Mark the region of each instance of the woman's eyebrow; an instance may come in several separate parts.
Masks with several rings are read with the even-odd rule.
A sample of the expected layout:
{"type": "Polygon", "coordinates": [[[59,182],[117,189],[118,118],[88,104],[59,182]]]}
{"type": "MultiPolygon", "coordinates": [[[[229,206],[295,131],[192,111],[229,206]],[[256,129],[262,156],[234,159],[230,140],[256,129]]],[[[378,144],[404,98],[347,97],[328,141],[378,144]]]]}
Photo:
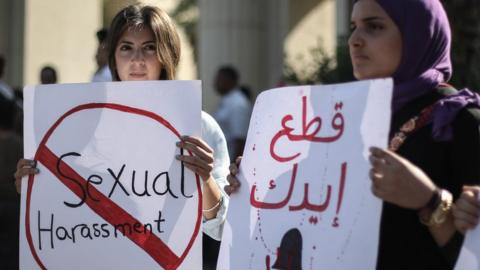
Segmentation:
{"type": "Polygon", "coordinates": [[[369,17],[367,17],[362,19],[362,21],[367,22],[379,20],[386,20],[383,17],[373,16],[369,17]]]}
{"type": "Polygon", "coordinates": [[[134,43],[130,41],[125,40],[121,40],[120,43],[125,43],[126,44],[133,45],[134,43]]]}
{"type": "Polygon", "coordinates": [[[141,44],[144,45],[148,43],[154,43],[154,41],[152,40],[148,40],[150,41],[146,41],[141,44]]]}
{"type": "MultiPolygon", "coordinates": [[[[385,18],[377,16],[369,16],[371,17],[367,17],[360,19],[359,20],[360,21],[366,22],[377,21],[381,21],[385,20],[385,18]]],[[[353,19],[352,19],[350,23],[350,25],[355,25],[355,23],[357,20],[353,19]]]]}

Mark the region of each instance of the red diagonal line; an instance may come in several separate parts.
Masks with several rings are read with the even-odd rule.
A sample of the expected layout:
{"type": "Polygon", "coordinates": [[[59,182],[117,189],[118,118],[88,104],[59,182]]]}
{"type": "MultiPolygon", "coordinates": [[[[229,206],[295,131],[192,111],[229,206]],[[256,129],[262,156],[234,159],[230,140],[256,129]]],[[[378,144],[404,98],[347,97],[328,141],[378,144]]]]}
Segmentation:
{"type": "MultiPolygon", "coordinates": [[[[165,269],[175,269],[179,258],[167,245],[152,232],[148,233],[138,233],[132,229],[131,234],[124,234],[131,240],[146,252],[160,265],[165,269]]],[[[87,196],[85,203],[96,213],[106,221],[111,224],[122,224],[129,223],[132,227],[136,223],[141,223],[118,205],[96,189],[95,187],[90,186],[89,191],[92,196],[99,201],[94,201],[87,196]]],[[[38,150],[38,162],[42,163],[47,168],[68,188],[79,197],[82,197],[83,192],[79,186],[74,184],[72,181],[60,175],[56,168],[57,162],[60,162],[59,166],[61,166],[63,174],[75,179],[85,187],[88,182],[67,164],[61,160],[46,146],[41,146],[38,150]]]]}

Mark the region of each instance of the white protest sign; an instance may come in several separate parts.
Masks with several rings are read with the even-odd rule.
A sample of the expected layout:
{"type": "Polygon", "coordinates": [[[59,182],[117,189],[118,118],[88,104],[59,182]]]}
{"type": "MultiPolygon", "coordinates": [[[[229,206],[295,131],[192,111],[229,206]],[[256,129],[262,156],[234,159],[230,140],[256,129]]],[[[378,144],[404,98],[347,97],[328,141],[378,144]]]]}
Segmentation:
{"type": "Polygon", "coordinates": [[[37,86],[24,88],[25,102],[25,158],[34,158],[41,173],[23,180],[22,187],[20,248],[20,269],[197,269],[201,263],[201,191],[199,178],[174,158],[182,152],[175,144],[182,135],[200,136],[201,90],[201,81],[146,81],[142,82],[125,82],[37,86]]]}
{"type": "Polygon", "coordinates": [[[456,265],[455,270],[480,270],[480,226],[477,226],[475,229],[471,230],[466,233],[463,245],[458,259],[456,265]]]}
{"type": "Polygon", "coordinates": [[[480,252],[480,230],[478,228],[474,230],[467,233],[465,237],[464,243],[459,256],[455,269],[458,270],[480,270],[480,264],[479,260],[480,252]]]}
{"type": "Polygon", "coordinates": [[[381,208],[381,201],[372,195],[370,189],[368,150],[370,146],[386,147],[390,121],[392,80],[376,80],[336,85],[287,87],[264,92],[257,98],[251,120],[243,158],[241,162],[239,178],[242,184],[238,193],[232,195],[220,251],[218,269],[360,269],[375,269],[378,243],[381,208]]]}

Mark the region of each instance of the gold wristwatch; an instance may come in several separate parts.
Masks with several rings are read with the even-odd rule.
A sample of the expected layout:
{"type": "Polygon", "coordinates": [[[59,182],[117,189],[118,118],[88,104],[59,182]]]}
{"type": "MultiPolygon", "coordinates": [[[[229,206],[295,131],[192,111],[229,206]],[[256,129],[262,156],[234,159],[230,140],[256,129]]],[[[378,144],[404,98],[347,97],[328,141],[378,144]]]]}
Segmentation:
{"type": "Polygon", "coordinates": [[[449,214],[451,210],[453,201],[453,196],[449,191],[442,189],[437,189],[433,194],[432,198],[426,206],[419,210],[418,212],[421,223],[428,226],[437,226],[442,224],[446,221],[449,214]]]}

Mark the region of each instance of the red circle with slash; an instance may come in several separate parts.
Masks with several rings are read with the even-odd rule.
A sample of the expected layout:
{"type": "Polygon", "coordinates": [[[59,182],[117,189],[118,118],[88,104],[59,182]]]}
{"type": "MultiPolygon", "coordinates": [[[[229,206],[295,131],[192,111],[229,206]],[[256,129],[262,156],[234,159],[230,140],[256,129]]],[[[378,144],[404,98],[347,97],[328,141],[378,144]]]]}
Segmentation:
{"type": "MultiPolygon", "coordinates": [[[[63,184],[74,193],[80,197],[81,192],[80,188],[54,170],[52,164],[56,164],[58,157],[45,145],[55,130],[67,117],[78,112],[93,109],[105,109],[137,115],[143,116],[157,122],[165,127],[180,139],[180,133],[167,121],[161,117],[151,112],[144,110],[123,105],[110,103],[90,103],[77,106],[70,110],[60,117],[47,132],[40,143],[36,153],[34,159],[49,169],[59,180],[63,184]]],[[[185,249],[181,255],[177,256],[162,240],[152,233],[148,235],[135,233],[128,235],[129,239],[142,249],[164,269],[175,269],[179,267],[189,252],[200,230],[202,208],[202,196],[199,176],[195,173],[197,188],[198,198],[197,216],[194,229],[191,237],[185,249]]],[[[94,203],[93,199],[86,199],[85,204],[97,214],[110,224],[119,223],[126,223],[135,224],[138,220],[92,186],[90,191],[101,201],[94,203]]],[[[38,255],[34,247],[30,229],[30,210],[31,196],[35,175],[30,175],[28,181],[26,204],[25,225],[27,241],[32,254],[36,262],[41,269],[47,269],[38,255]]],[[[67,174],[77,177],[84,185],[87,181],[77,173],[68,165],[60,160],[60,165],[67,174]]]]}

